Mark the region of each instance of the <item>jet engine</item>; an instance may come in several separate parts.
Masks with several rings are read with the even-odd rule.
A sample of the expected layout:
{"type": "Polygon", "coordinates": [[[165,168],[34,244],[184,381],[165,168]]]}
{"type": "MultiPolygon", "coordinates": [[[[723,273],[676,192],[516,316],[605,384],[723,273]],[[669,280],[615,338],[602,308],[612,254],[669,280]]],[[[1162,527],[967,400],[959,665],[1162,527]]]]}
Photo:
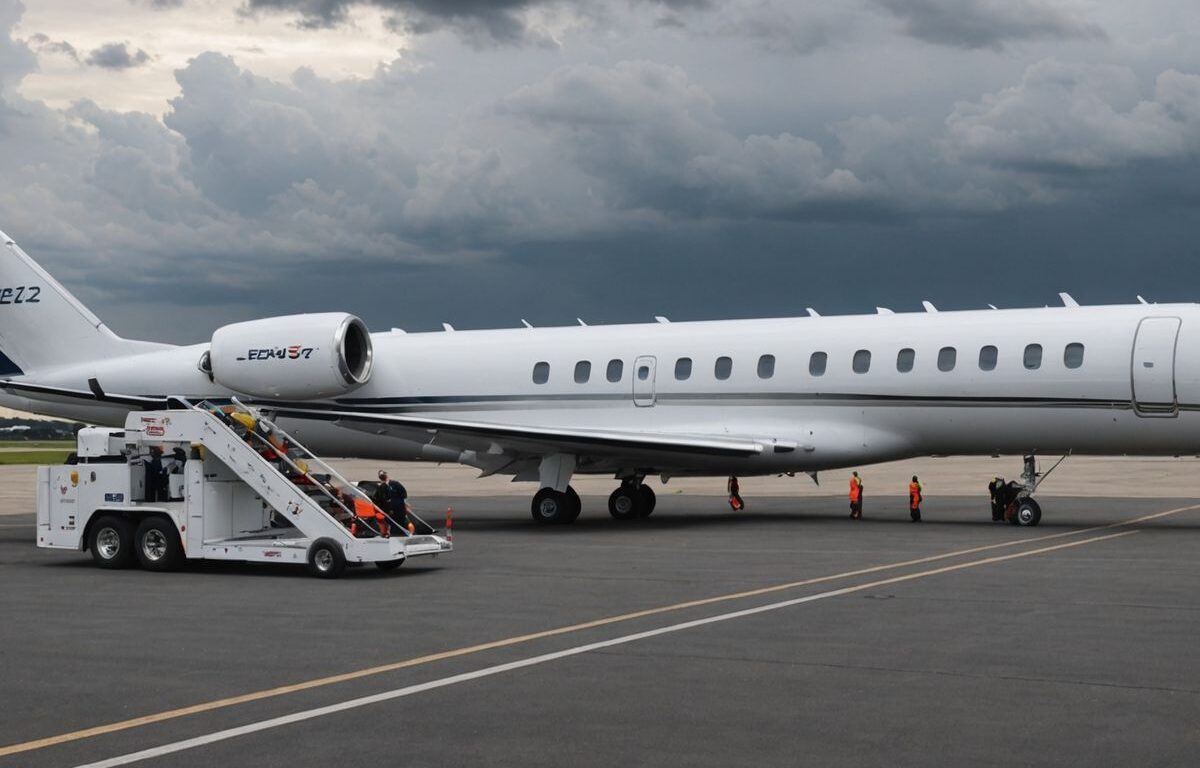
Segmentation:
{"type": "Polygon", "coordinates": [[[344,313],[319,313],[275,317],[226,325],[216,330],[200,366],[217,383],[234,391],[254,397],[302,400],[332,397],[357,389],[369,380],[373,362],[372,342],[365,324],[357,317],[344,313]]]}

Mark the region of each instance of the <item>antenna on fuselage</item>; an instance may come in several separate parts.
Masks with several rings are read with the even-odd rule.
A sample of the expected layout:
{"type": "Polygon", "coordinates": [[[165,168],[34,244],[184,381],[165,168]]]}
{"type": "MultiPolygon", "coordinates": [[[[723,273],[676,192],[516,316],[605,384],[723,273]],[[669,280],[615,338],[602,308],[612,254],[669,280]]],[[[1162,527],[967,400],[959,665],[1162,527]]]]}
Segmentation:
{"type": "Polygon", "coordinates": [[[990,304],[987,304],[988,307],[993,310],[998,310],[998,309],[995,305],[988,303],[990,304]]]}
{"type": "Polygon", "coordinates": [[[521,321],[524,326],[525,327],[531,329],[534,327],[529,323],[526,319],[522,318],[521,321]]]}
{"type": "Polygon", "coordinates": [[[924,309],[928,313],[937,313],[938,309],[928,300],[922,301],[922,305],[924,309]]]}
{"type": "Polygon", "coordinates": [[[806,311],[810,317],[820,317],[820,314],[814,309],[810,307],[806,307],[806,311]]]}
{"type": "Polygon", "coordinates": [[[1059,292],[1058,295],[1062,301],[1065,307],[1078,307],[1079,305],[1077,301],[1067,292],[1059,292]]]}
{"type": "Polygon", "coordinates": [[[451,324],[444,322],[442,324],[444,332],[451,332],[456,331],[451,324]]]}
{"type": "Polygon", "coordinates": [[[664,316],[656,315],[654,318],[656,322],[663,324],[669,324],[670,320],[664,316]]]}
{"type": "Polygon", "coordinates": [[[892,315],[895,313],[891,309],[883,307],[876,307],[877,314],[882,315],[892,315]]]}
{"type": "Polygon", "coordinates": [[[1149,304],[1149,302],[1144,298],[1140,295],[1137,295],[1136,297],[1139,303],[1145,305],[1149,304]]]}
{"type": "Polygon", "coordinates": [[[577,317],[577,321],[580,326],[586,327],[588,325],[582,319],[577,317]]]}

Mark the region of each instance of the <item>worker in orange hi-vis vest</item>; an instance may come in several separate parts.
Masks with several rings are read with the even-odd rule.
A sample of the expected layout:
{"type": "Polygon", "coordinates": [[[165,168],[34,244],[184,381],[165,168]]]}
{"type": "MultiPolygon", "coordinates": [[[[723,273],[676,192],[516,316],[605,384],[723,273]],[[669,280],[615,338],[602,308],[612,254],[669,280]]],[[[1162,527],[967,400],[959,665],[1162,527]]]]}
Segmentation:
{"type": "Polygon", "coordinates": [[[857,471],[853,471],[850,480],[849,490],[850,512],[850,519],[861,519],[862,515],[862,507],[863,485],[862,481],[857,471]]]}
{"type": "Polygon", "coordinates": [[[745,507],[744,502],[740,495],[740,487],[738,479],[734,476],[730,476],[727,484],[727,488],[729,495],[729,504],[734,511],[742,511],[745,507]]]}
{"type": "Polygon", "coordinates": [[[909,497],[910,517],[913,522],[921,522],[921,516],[920,505],[923,499],[922,491],[923,487],[916,475],[913,475],[909,487],[909,497]]]}

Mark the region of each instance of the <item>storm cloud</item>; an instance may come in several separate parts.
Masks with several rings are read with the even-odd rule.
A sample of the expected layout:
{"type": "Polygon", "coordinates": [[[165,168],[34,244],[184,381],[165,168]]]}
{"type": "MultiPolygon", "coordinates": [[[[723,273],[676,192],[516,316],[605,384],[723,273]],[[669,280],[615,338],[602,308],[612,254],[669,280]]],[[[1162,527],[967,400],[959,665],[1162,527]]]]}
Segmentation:
{"type": "MultiPolygon", "coordinates": [[[[554,47],[535,44],[555,3],[374,3],[383,21],[404,15],[403,47],[365,76],[321,75],[300,61],[288,78],[265,77],[239,52],[198,50],[172,68],[173,93],[157,113],[108,106],[102,79],[62,107],[25,94],[59,40],[96,52],[84,30],[23,28],[23,41],[13,36],[24,9],[12,0],[0,2],[0,224],[119,331],[169,340],[198,340],[222,322],[269,314],[339,309],[357,312],[375,327],[495,326],[526,317],[536,323],[643,319],[660,312],[677,319],[795,313],[808,304],[829,311],[914,308],[926,297],[943,307],[1042,303],[1064,288],[1082,299],[1184,298],[1200,271],[1190,257],[1200,197],[1200,66],[1185,38],[1141,50],[1094,31],[1120,28],[1030,0],[1025,26],[978,20],[1007,12],[987,2],[962,6],[992,37],[934,35],[912,15],[866,4],[680,3],[590,3],[556,33],[554,47]],[[520,30],[488,25],[493,13],[521,21],[520,30]],[[440,29],[411,27],[422,13],[436,14],[440,29]]],[[[262,14],[285,10],[314,21],[313,40],[365,4],[279,2],[251,7],[262,14]]],[[[154,71],[165,52],[132,35],[118,46],[134,69],[72,68],[93,78],[126,79],[154,71]]],[[[157,18],[191,13],[187,3],[157,18]]]]}

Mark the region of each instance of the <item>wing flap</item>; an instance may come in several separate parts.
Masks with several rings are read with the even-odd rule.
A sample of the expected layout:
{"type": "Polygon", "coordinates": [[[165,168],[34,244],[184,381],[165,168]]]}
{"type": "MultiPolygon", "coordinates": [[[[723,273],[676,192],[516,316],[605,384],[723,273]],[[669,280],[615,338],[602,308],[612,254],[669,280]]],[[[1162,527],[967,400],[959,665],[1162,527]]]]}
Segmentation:
{"type": "Polygon", "coordinates": [[[764,452],[764,443],[751,439],[709,435],[656,433],[615,430],[572,429],[442,419],[426,417],[315,409],[282,408],[275,411],[276,417],[283,417],[332,421],[349,428],[375,432],[405,432],[411,439],[421,433],[429,440],[445,435],[464,448],[486,447],[492,443],[502,443],[519,450],[542,452],[550,450],[596,454],[618,453],[622,451],[687,453],[721,457],[750,457],[764,452]]]}

